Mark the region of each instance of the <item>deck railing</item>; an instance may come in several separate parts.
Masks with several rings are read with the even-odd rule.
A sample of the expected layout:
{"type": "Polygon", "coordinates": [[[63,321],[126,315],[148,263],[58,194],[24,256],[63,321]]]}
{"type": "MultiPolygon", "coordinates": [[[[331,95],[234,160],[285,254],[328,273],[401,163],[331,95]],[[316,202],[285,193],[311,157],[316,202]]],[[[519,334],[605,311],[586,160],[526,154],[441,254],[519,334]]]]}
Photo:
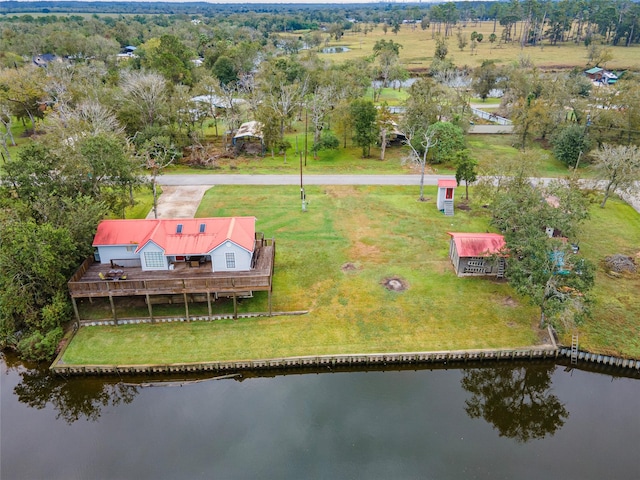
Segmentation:
{"type": "Polygon", "coordinates": [[[144,277],[145,271],[133,278],[122,280],[98,280],[94,278],[83,280],[85,276],[95,261],[91,258],[86,259],[68,283],[70,295],[75,298],[90,297],[148,295],[160,295],[190,293],[230,293],[246,291],[265,291],[271,289],[275,252],[275,241],[271,239],[263,239],[259,242],[257,267],[249,271],[237,272],[212,272],[208,275],[201,272],[193,276],[172,276],[172,272],[166,271],[166,277],[160,278],[144,277]]]}

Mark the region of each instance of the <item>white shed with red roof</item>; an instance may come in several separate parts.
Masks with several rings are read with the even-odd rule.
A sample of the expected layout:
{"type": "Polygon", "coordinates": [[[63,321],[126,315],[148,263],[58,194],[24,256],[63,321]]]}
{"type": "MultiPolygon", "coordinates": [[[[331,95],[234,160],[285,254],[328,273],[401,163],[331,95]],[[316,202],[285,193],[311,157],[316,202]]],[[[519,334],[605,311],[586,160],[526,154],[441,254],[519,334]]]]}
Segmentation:
{"type": "Polygon", "coordinates": [[[454,191],[457,186],[457,181],[454,179],[439,179],[438,182],[437,205],[438,210],[449,216],[454,215],[454,191]]]}
{"type": "Polygon", "coordinates": [[[460,276],[496,276],[501,278],[504,274],[505,262],[502,256],[505,245],[505,241],[502,235],[494,233],[457,233],[447,232],[451,237],[450,244],[449,255],[457,275],[460,276]]]}
{"type": "Polygon", "coordinates": [[[108,220],[104,220],[99,224],[93,243],[96,250],[96,259],[103,264],[116,264],[122,266],[140,266],[143,271],[156,270],[170,270],[176,262],[197,262],[198,265],[211,263],[211,267],[214,272],[227,271],[250,271],[255,245],[255,217],[217,217],[215,218],[180,219],[108,220]]]}

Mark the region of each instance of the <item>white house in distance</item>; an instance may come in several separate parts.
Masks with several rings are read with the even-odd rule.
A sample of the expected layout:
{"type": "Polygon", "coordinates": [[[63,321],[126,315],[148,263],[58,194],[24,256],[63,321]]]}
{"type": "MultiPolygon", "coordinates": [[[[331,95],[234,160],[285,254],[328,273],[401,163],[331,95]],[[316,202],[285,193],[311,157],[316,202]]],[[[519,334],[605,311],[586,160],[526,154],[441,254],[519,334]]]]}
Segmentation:
{"type": "Polygon", "coordinates": [[[457,183],[455,179],[439,179],[438,182],[437,205],[438,210],[449,216],[454,215],[454,189],[457,187],[457,183]]]}
{"type": "Polygon", "coordinates": [[[247,271],[251,269],[255,245],[255,217],[218,217],[218,218],[178,219],[110,220],[104,220],[98,226],[93,245],[96,250],[95,259],[102,264],[124,267],[140,267],[144,271],[174,269],[176,263],[185,262],[192,266],[211,266],[212,272],[247,271]]]}
{"type": "Polygon", "coordinates": [[[494,233],[457,233],[447,232],[451,236],[450,243],[449,256],[456,272],[457,276],[495,276],[501,279],[504,275],[505,262],[503,257],[495,259],[494,255],[499,254],[505,245],[505,241],[502,235],[494,233]]]}

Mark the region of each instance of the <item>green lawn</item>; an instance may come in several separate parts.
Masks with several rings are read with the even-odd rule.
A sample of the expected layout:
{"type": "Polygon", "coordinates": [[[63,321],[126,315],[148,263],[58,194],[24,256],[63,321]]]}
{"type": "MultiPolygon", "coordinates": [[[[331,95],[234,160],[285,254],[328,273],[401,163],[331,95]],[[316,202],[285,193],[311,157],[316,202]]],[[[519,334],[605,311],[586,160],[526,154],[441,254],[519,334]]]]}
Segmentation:
{"type": "MultiPolygon", "coordinates": [[[[308,187],[309,211],[301,213],[298,187],[215,187],[208,191],[197,216],[236,215],[256,215],[258,229],[278,241],[273,296],[273,311],[309,310],[308,315],[192,323],[81,328],[62,359],[69,364],[160,363],[279,357],[297,355],[514,347],[536,344],[538,340],[538,311],[516,295],[505,282],[486,279],[455,277],[448,258],[448,231],[486,231],[488,223],[488,211],[472,203],[469,211],[457,210],[455,217],[445,217],[435,210],[435,187],[426,187],[427,202],[417,202],[418,187],[308,187]],[[407,284],[406,292],[390,292],[382,286],[383,280],[397,276],[407,284]]],[[[592,320],[580,327],[580,345],[590,350],[639,357],[640,279],[611,279],[599,268],[592,320]]],[[[609,253],[639,254],[640,246],[640,216],[624,203],[613,199],[604,210],[594,205],[591,220],[580,241],[581,253],[597,263],[609,253]]],[[[263,293],[241,302],[239,311],[267,311],[267,296],[263,293]]],[[[230,311],[229,302],[216,306],[217,312],[230,311]]],[[[192,312],[207,310],[203,305],[189,307],[192,312]]]]}

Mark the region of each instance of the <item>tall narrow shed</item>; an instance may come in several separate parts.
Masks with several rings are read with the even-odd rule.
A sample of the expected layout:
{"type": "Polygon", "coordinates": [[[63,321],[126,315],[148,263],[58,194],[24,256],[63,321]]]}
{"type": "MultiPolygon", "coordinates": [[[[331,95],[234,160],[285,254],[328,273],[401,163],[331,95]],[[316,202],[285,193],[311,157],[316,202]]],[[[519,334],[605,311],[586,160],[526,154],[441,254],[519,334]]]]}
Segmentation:
{"type": "Polygon", "coordinates": [[[437,206],[438,210],[449,216],[454,216],[454,190],[457,186],[457,183],[455,179],[439,179],[438,183],[437,206]]]}

